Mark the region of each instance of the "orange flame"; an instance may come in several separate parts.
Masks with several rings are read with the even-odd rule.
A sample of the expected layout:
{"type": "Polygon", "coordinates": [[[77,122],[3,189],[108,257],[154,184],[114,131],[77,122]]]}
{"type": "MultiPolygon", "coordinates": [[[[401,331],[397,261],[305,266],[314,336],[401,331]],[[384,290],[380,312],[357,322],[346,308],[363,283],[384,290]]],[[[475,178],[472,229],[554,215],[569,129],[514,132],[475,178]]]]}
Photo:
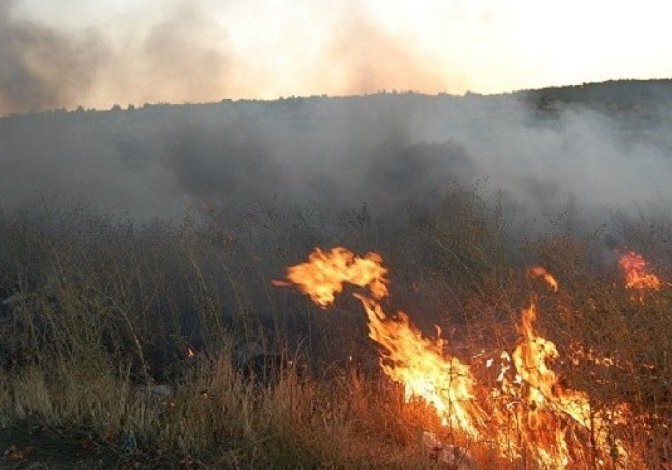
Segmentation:
{"type": "Polygon", "coordinates": [[[621,254],[619,261],[619,265],[625,276],[625,282],[626,288],[641,290],[659,290],[662,284],[660,279],[654,274],[650,272],[647,263],[641,255],[634,251],[626,251],[621,254]]]}
{"type": "MultiPolygon", "coordinates": [[[[467,437],[497,443],[501,456],[512,460],[521,458],[523,449],[535,458],[540,468],[564,468],[576,461],[589,461],[591,456],[580,453],[588,441],[594,443],[599,455],[617,456],[621,463],[628,457],[622,445],[612,437],[605,415],[592,409],[587,393],[563,388],[557,375],[548,364],[560,355],[554,343],[538,335],[534,330],[538,312],[534,301],[522,313],[519,342],[511,356],[504,351],[501,355],[501,370],[496,380],[499,388],[489,393],[477,393],[477,382],[469,367],[459,360],[444,353],[445,343],[440,334],[434,339],[423,336],[404,312],[399,311],[394,319],[385,314],[379,300],[388,295],[386,273],[379,255],[370,253],[361,259],[344,248],[335,248],[326,254],[317,247],[311,254],[308,262],[288,268],[287,281],[273,281],[276,286],[296,285],[317,304],[324,308],[332,303],[346,282],[371,289],[370,296],[359,293],[353,295],[361,301],[367,316],[369,337],[381,346],[380,367],[394,381],[403,385],[406,403],[418,397],[434,408],[442,423],[462,432],[467,437]],[[580,442],[576,437],[577,431],[591,437],[580,442]],[[516,373],[515,378],[509,379],[511,359],[516,373]],[[490,397],[490,401],[479,403],[478,397],[490,397]]],[[[546,269],[535,265],[526,272],[530,278],[543,278],[553,291],[558,291],[558,283],[546,269]]],[[[488,368],[493,360],[487,360],[488,368]]]]}
{"type": "Polygon", "coordinates": [[[192,358],[196,356],[196,354],[194,350],[191,346],[187,346],[187,357],[192,358]]]}
{"type": "Polygon", "coordinates": [[[607,418],[604,413],[592,409],[588,394],[582,391],[567,389],[560,385],[558,376],[549,366],[548,362],[559,358],[559,353],[554,343],[536,334],[533,327],[538,314],[536,305],[532,302],[529,308],[523,310],[520,328],[521,340],[512,355],[515,368],[518,375],[522,380],[520,389],[516,390],[511,386],[504,390],[507,394],[520,396],[525,402],[525,410],[516,410],[519,417],[522,413],[526,419],[518,419],[514,421],[524,423],[524,429],[518,429],[522,442],[537,458],[545,466],[551,468],[564,468],[581,456],[579,447],[569,447],[570,426],[562,421],[563,416],[570,418],[578,428],[591,437],[601,455],[615,456],[622,461],[627,460],[627,454],[621,443],[612,437],[607,418]]]}
{"type": "Polygon", "coordinates": [[[377,299],[383,298],[388,294],[386,277],[387,269],[382,266],[382,257],[376,253],[369,253],[362,258],[356,256],[345,248],[337,247],[326,253],[317,247],[309,256],[308,262],[287,268],[287,281],[272,280],[274,286],[284,286],[295,285],[304,293],[310,296],[311,300],[323,308],[325,308],[333,303],[336,295],[342,291],[344,283],[349,283],[361,287],[368,286],[373,297],[377,299]]]}
{"type": "Polygon", "coordinates": [[[525,384],[523,395],[527,405],[525,431],[524,438],[528,447],[533,443],[532,451],[537,453],[538,459],[555,468],[564,468],[570,461],[566,437],[557,422],[557,411],[570,415],[586,428],[589,424],[590,414],[587,397],[582,392],[573,392],[567,393],[559,387],[557,374],[550,368],[548,362],[558,358],[559,354],[554,343],[535,334],[533,326],[537,318],[537,310],[535,304],[531,303],[530,307],[522,311],[521,340],[512,355],[515,369],[525,384]]]}
{"type": "Polygon", "coordinates": [[[310,254],[308,262],[291,267],[287,271],[287,278],[291,283],[284,281],[272,281],[277,287],[295,284],[317,304],[324,308],[334,302],[335,294],[343,291],[343,284],[347,282],[362,287],[369,287],[372,298],[359,294],[354,294],[362,303],[368,317],[369,336],[382,347],[380,363],[382,369],[393,381],[403,384],[406,402],[414,398],[421,398],[436,409],[444,424],[461,430],[474,439],[478,436],[476,424],[479,411],[473,403],[473,390],[474,381],[468,367],[455,358],[446,358],[443,354],[443,338],[431,339],[424,337],[403,312],[399,312],[396,319],[388,318],[377,300],[388,296],[386,273],[387,269],[382,264],[382,258],[377,253],[369,253],[363,258],[356,257],[351,251],[338,247],[326,253],[317,248],[310,254]]]}
{"type": "Polygon", "coordinates": [[[533,266],[528,268],[527,273],[528,277],[533,278],[537,278],[541,277],[553,291],[553,292],[557,292],[559,287],[557,282],[555,278],[544,268],[540,266],[533,266]]]}
{"type": "Polygon", "coordinates": [[[396,319],[387,318],[378,302],[358,294],[354,294],[362,302],[368,317],[369,337],[382,346],[380,364],[383,371],[394,381],[404,385],[405,399],[408,403],[414,397],[420,398],[434,407],[443,424],[462,431],[470,437],[475,439],[479,436],[478,425],[482,423],[483,412],[476,403],[473,391],[475,381],[468,366],[456,359],[444,356],[443,351],[444,341],[440,336],[435,339],[425,338],[404,312],[398,312],[396,319]]]}

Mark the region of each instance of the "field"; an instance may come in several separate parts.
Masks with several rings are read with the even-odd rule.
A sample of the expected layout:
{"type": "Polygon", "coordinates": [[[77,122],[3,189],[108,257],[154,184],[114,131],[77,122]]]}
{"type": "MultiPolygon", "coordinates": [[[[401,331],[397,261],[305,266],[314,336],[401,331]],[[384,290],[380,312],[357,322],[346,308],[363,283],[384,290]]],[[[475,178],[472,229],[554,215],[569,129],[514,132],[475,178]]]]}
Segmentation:
{"type": "Polygon", "coordinates": [[[287,267],[304,262],[313,249],[343,246],[360,255],[376,251],[388,270],[390,297],[381,301],[388,312],[403,310],[427,338],[437,338],[437,324],[445,341],[442,353],[469,366],[477,381],[476,400],[497,388],[498,363],[502,351],[512,352],[521,341],[521,313],[533,300],[538,307],[537,334],[555,343],[560,357],[547,363],[559,376],[554,389],[585,391],[592,416],[609,416],[609,441],[627,449],[628,457],[599,448],[598,428],[579,429],[561,410],[551,419],[568,441],[569,468],[668,468],[672,463],[672,384],[672,301],[669,221],[653,216],[635,218],[614,212],[608,223],[590,229],[563,212],[537,226],[518,223],[479,187],[450,187],[433,206],[403,205],[394,216],[378,216],[365,205],[341,212],[260,203],[228,212],[191,212],[179,225],[156,221],[142,225],[98,214],[88,207],[56,207],[43,203],[0,216],[0,292],[2,296],[0,402],[2,465],[11,468],[110,468],[426,468],[446,466],[424,442],[427,430],[469,457],[453,468],[543,468],[533,440],[521,445],[520,432],[496,422],[490,408],[482,429],[505,429],[507,443],[518,450],[505,456],[486,431],[471,440],[453,425],[443,426],[435,409],[420,399],[405,400],[403,385],[380,370],[381,346],[368,337],[366,314],[353,294],[364,290],[348,286],[330,308],[322,309],[295,288],[274,287],[272,280],[284,279],[287,267]],[[661,282],[657,289],[628,289],[618,259],[623,250],[637,250],[661,282]],[[530,265],[544,266],[560,283],[557,294],[527,274],[530,265]]]}
{"type": "Polygon", "coordinates": [[[672,13],[669,2],[564,5],[551,11],[520,1],[363,2],[154,0],[122,1],[0,0],[0,469],[353,469],[672,470],[672,88],[671,35],[661,35],[672,13]]]}

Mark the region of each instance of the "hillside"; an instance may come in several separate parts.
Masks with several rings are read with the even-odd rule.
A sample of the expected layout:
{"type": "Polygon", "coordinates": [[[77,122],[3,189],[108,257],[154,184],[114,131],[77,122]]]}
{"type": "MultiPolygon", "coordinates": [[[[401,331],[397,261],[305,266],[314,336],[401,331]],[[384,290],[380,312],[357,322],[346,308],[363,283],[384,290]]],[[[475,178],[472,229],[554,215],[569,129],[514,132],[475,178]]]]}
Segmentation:
{"type": "Polygon", "coordinates": [[[672,460],[672,367],[672,215],[669,108],[664,101],[644,100],[640,107],[609,101],[638,83],[623,82],[615,92],[576,98],[584,89],[563,89],[564,97],[538,104],[551,90],[496,96],[427,96],[408,93],[338,98],[321,97],[183,105],[154,105],[129,110],[54,112],[0,120],[0,385],[0,468],[103,468],[667,468],[672,460]]]}
{"type": "Polygon", "coordinates": [[[0,119],[0,161],[4,174],[0,206],[10,210],[39,199],[85,200],[97,208],[145,220],[154,217],[179,218],[188,207],[231,207],[247,201],[277,199],[293,204],[297,202],[347,208],[366,202],[382,212],[408,201],[427,201],[453,183],[467,184],[488,179],[488,186],[535,214],[556,210],[572,200],[587,209],[648,204],[661,205],[672,200],[666,179],[672,147],[671,81],[626,81],[520,92],[510,95],[429,96],[410,93],[335,98],[319,97],[177,105],[160,104],[125,110],[54,112],[0,119]],[[609,168],[601,190],[595,193],[593,182],[598,168],[609,168]]]}

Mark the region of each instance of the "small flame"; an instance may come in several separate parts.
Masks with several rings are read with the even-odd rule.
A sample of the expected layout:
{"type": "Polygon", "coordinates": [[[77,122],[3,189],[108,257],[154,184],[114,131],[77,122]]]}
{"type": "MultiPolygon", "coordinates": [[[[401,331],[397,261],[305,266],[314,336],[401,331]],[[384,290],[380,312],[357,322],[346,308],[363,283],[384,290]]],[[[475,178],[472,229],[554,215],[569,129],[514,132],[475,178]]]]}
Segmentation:
{"type": "Polygon", "coordinates": [[[589,348],[585,348],[576,342],[571,342],[569,350],[569,358],[573,365],[577,366],[583,363],[591,364],[596,366],[607,367],[614,367],[625,368],[626,366],[630,367],[634,366],[631,364],[623,363],[623,361],[618,361],[614,358],[608,355],[600,354],[589,348]]]}
{"type": "Polygon", "coordinates": [[[380,299],[388,295],[386,276],[387,269],[383,267],[381,255],[374,253],[369,253],[362,257],[357,257],[350,251],[341,247],[336,247],[328,252],[323,252],[320,248],[316,248],[310,254],[307,262],[287,268],[287,280],[272,280],[273,285],[281,287],[295,285],[314,302],[323,308],[325,308],[333,303],[336,295],[342,291],[344,283],[349,283],[361,287],[369,287],[372,297],[380,299]]]}
{"type": "Polygon", "coordinates": [[[631,250],[622,252],[619,261],[619,265],[624,274],[626,288],[640,290],[659,290],[662,284],[660,279],[654,274],[650,272],[647,263],[639,253],[631,250]]]}
{"type": "Polygon", "coordinates": [[[191,346],[187,346],[187,352],[186,350],[187,356],[187,357],[192,358],[196,356],[196,354],[194,350],[191,346]]]}
{"type": "Polygon", "coordinates": [[[533,266],[528,268],[527,273],[528,277],[533,278],[537,278],[541,277],[547,284],[553,292],[557,292],[559,288],[558,283],[554,277],[544,268],[540,266],[533,266]]]}

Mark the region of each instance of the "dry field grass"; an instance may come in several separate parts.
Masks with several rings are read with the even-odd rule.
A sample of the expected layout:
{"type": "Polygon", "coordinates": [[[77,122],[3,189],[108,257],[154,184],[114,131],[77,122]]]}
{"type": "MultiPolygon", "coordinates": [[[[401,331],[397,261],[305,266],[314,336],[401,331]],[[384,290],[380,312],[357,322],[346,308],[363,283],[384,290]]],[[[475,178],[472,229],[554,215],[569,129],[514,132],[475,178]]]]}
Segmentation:
{"type": "MultiPolygon", "coordinates": [[[[469,443],[443,426],[428,406],[404,403],[402,388],[379,371],[377,346],[367,337],[365,316],[358,302],[349,295],[342,295],[331,310],[321,310],[298,292],[271,286],[287,266],[303,261],[314,246],[346,246],[357,253],[380,252],[390,270],[391,303],[407,312],[427,336],[436,335],[434,324],[441,327],[449,352],[484,375],[483,360],[515,347],[520,313],[534,294],[541,312],[536,329],[556,344],[561,358],[553,365],[566,386],[588,392],[592,406],[608,409],[624,402],[638,419],[615,427],[614,433],[650,468],[672,468],[672,287],[635,295],[625,287],[611,244],[603,242],[610,237],[642,253],[661,279],[672,279],[669,224],[664,220],[615,217],[608,225],[587,229],[560,215],[546,230],[522,229],[473,191],[454,189],[433,209],[401,208],[394,218],[378,218],[364,207],[345,213],[260,205],[234,213],[190,216],[179,227],[156,222],[142,226],[97,215],[85,208],[55,209],[34,208],[0,216],[0,295],[13,300],[4,304],[0,321],[0,421],[4,468],[417,468],[439,467],[422,444],[424,430],[436,432],[443,441],[471,447],[478,468],[539,468],[538,462],[524,457],[504,463],[486,443],[469,443]],[[525,277],[526,265],[543,265],[557,277],[561,290],[553,295],[525,277]],[[275,361],[246,369],[244,346],[253,343],[275,361]],[[618,365],[609,367],[569,360],[579,346],[618,365]]],[[[572,464],[571,468],[598,468],[597,457],[572,464]]],[[[602,468],[619,468],[619,461],[606,459],[602,468]]]]}

